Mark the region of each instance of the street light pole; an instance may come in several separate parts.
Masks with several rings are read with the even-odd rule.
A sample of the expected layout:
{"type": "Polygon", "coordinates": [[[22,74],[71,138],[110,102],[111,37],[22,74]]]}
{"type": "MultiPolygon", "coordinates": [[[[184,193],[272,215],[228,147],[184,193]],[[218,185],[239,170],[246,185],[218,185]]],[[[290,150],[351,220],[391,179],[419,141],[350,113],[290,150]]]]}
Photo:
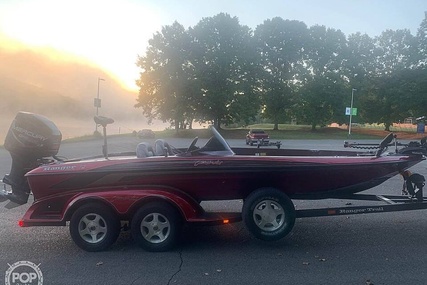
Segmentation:
{"type": "MultiPolygon", "coordinates": [[[[99,91],[99,87],[100,81],[105,81],[105,80],[99,77],[98,76],[97,92],[97,97],[95,102],[96,108],[96,116],[98,116],[98,110],[100,107],[99,91]]],[[[96,127],[95,132],[98,132],[98,126],[96,123],[96,127]]]]}
{"type": "Polygon", "coordinates": [[[352,117],[353,109],[353,103],[354,95],[354,91],[357,91],[357,89],[352,88],[351,99],[350,111],[349,128],[348,136],[352,135],[351,134],[352,117]]]}

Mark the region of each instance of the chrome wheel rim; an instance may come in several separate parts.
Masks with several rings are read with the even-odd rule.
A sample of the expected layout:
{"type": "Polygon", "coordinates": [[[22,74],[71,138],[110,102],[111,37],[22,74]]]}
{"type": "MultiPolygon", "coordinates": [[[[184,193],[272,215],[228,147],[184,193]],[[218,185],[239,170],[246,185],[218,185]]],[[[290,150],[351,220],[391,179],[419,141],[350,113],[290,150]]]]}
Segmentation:
{"type": "Polygon", "coordinates": [[[163,242],[169,237],[171,229],[171,225],[168,219],[163,215],[159,213],[151,213],[144,217],[141,224],[140,230],[144,239],[151,243],[155,243],[155,244],[163,242]]]}
{"type": "Polygon", "coordinates": [[[265,231],[271,232],[276,230],[280,228],[284,224],[285,220],[285,214],[284,210],[278,202],[271,200],[264,200],[259,202],[254,209],[253,214],[253,218],[256,225],[261,229],[265,231]]]}
{"type": "Polygon", "coordinates": [[[107,234],[107,225],[105,219],[101,216],[95,213],[89,213],[82,217],[79,222],[78,229],[80,237],[85,241],[89,243],[94,244],[101,242],[105,238],[107,234]]]}

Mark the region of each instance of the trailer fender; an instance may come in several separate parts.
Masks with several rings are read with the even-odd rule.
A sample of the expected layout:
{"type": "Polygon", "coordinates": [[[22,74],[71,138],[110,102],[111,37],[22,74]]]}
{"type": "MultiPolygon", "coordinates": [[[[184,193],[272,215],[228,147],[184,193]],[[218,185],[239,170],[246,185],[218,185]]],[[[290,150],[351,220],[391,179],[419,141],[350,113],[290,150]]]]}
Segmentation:
{"type": "Polygon", "coordinates": [[[111,191],[113,190],[89,193],[84,193],[74,197],[67,205],[64,211],[64,216],[67,220],[78,207],[89,202],[98,201],[111,207],[117,214],[123,218],[128,219],[144,204],[157,200],[162,201],[166,201],[177,209],[187,221],[195,218],[201,215],[204,211],[200,205],[193,198],[181,191],[166,187],[145,187],[147,188],[132,189],[117,191],[111,191]]]}

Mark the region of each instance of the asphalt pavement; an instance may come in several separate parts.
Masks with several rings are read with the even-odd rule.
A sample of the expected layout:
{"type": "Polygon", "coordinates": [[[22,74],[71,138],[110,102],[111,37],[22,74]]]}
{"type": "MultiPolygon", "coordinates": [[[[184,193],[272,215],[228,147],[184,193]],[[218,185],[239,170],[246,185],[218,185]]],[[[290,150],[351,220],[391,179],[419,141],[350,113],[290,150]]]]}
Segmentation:
{"type": "MultiPolygon", "coordinates": [[[[71,240],[68,227],[41,227],[19,228],[17,222],[28,208],[29,204],[6,210],[4,201],[0,206],[0,280],[5,280],[5,273],[17,261],[30,261],[38,265],[43,275],[43,284],[254,284],[426,284],[427,270],[425,266],[427,222],[427,212],[423,210],[417,211],[298,219],[292,232],[282,240],[274,242],[263,242],[251,236],[242,223],[221,226],[189,227],[184,228],[179,246],[173,251],[161,253],[146,252],[136,245],[128,232],[124,232],[116,243],[108,251],[92,253],[81,250],[71,240]]],[[[84,142],[64,143],[61,147],[59,156],[76,157],[101,154],[102,140],[84,142]]],[[[283,147],[318,149],[342,149],[343,142],[331,140],[313,140],[309,141],[283,140],[283,147]]],[[[367,192],[376,194],[400,194],[402,179],[397,176],[367,192]]],[[[114,152],[134,150],[140,140],[136,138],[117,139],[110,140],[109,151],[114,152]]],[[[339,206],[345,206],[349,201],[322,200],[318,201],[295,201],[296,208],[339,206]]],[[[232,210],[241,208],[242,201],[227,201],[203,204],[210,209],[232,210]]],[[[0,176],[10,171],[11,159],[6,150],[0,148],[0,176]]],[[[184,147],[190,144],[190,139],[167,139],[175,147],[184,147]]],[[[416,172],[426,175],[427,162],[423,162],[412,168],[416,172]]],[[[244,139],[228,141],[231,146],[245,146],[244,139]]],[[[352,201],[352,205],[363,205],[364,202],[352,201]]],[[[200,146],[206,140],[200,140],[200,146]]]]}

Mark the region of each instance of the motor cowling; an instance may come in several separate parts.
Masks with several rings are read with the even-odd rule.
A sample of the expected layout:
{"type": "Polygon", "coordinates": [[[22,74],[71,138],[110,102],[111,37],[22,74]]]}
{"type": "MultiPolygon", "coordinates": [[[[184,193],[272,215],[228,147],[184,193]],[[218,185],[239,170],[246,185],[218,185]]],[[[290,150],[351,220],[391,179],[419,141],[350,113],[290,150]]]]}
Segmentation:
{"type": "Polygon", "coordinates": [[[3,181],[7,184],[11,185],[12,189],[12,195],[8,198],[15,202],[23,204],[27,202],[30,190],[27,182],[25,176],[27,172],[39,166],[44,158],[55,156],[58,152],[62,138],[62,134],[53,122],[47,118],[43,116],[27,112],[19,112],[13,121],[7,133],[4,145],[5,149],[8,150],[12,158],[12,164],[10,173],[4,177],[3,181]]]}

